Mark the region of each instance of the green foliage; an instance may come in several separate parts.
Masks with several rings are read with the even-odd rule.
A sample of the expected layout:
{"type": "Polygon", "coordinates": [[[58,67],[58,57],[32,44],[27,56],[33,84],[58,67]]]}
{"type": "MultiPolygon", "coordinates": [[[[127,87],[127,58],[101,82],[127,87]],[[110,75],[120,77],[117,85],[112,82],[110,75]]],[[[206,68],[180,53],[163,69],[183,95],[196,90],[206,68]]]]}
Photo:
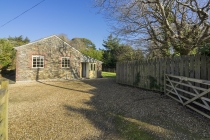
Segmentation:
{"type": "Polygon", "coordinates": [[[208,43],[209,44],[205,43],[202,47],[198,49],[198,51],[200,54],[210,56],[210,44],[208,43]]]}
{"type": "Polygon", "coordinates": [[[139,60],[144,58],[142,51],[140,49],[136,49],[136,50],[131,47],[132,46],[122,44],[119,46],[120,47],[116,49],[116,54],[117,62],[130,61],[135,60],[139,60]]]}
{"type": "Polygon", "coordinates": [[[115,68],[116,66],[116,62],[130,61],[135,60],[139,60],[144,58],[142,51],[139,49],[133,49],[130,45],[124,44],[120,44],[120,40],[117,38],[112,36],[112,35],[113,34],[109,35],[106,41],[102,41],[104,42],[103,47],[104,45],[105,49],[103,53],[103,66],[107,68],[115,68]]]}
{"type": "Polygon", "coordinates": [[[96,47],[94,43],[90,40],[86,38],[74,38],[71,40],[68,38],[66,34],[61,34],[59,35],[58,36],[58,37],[70,45],[76,49],[80,51],[83,50],[93,49],[96,50],[96,47]]]}
{"type": "Polygon", "coordinates": [[[11,44],[13,44],[14,47],[20,46],[26,44],[30,42],[31,41],[27,38],[29,37],[25,37],[25,40],[22,36],[21,34],[19,37],[9,37],[8,40],[9,40],[11,44]]]}
{"type": "Polygon", "coordinates": [[[112,51],[109,50],[103,50],[103,66],[107,68],[115,68],[116,66],[116,61],[117,63],[116,56],[116,55],[113,49],[112,51]]]}
{"type": "Polygon", "coordinates": [[[81,50],[82,53],[86,55],[96,59],[102,61],[103,51],[99,50],[96,50],[92,48],[90,48],[86,50],[81,50]]]}
{"type": "Polygon", "coordinates": [[[151,91],[153,89],[160,89],[160,85],[157,84],[157,79],[155,77],[149,76],[148,78],[149,78],[150,83],[150,87],[151,91]]]}
{"type": "Polygon", "coordinates": [[[190,53],[191,55],[195,55],[196,54],[198,49],[196,48],[195,48],[191,50],[190,53]]]}
{"type": "Polygon", "coordinates": [[[6,67],[10,64],[11,64],[15,56],[15,51],[13,49],[13,44],[11,44],[9,40],[5,39],[0,39],[0,69],[4,67],[6,67]]]}
{"type": "Polygon", "coordinates": [[[91,40],[84,38],[73,38],[72,40],[68,39],[67,35],[63,34],[61,34],[57,36],[59,36],[59,38],[60,38],[67,43],[73,47],[78,50],[82,53],[86,55],[96,59],[102,61],[103,51],[101,50],[96,50],[96,46],[95,45],[91,40]]]}
{"type": "Polygon", "coordinates": [[[88,39],[84,38],[81,39],[84,44],[85,44],[87,49],[91,48],[92,49],[96,50],[96,47],[94,43],[88,39]]]}
{"type": "Polygon", "coordinates": [[[110,34],[107,39],[108,40],[104,40],[102,45],[107,49],[105,50],[113,50],[119,47],[120,46],[120,42],[119,44],[120,40],[117,38],[112,36],[112,34],[110,34]]]}
{"type": "Polygon", "coordinates": [[[23,38],[22,35],[21,36],[15,37],[10,37],[7,39],[0,39],[0,69],[5,70],[7,70],[9,66],[11,68],[9,69],[14,69],[15,67],[15,51],[13,48],[13,47],[17,47],[28,43],[31,41],[28,38],[28,37],[23,38]]]}
{"type": "Polygon", "coordinates": [[[96,59],[102,61],[103,51],[101,50],[96,50],[96,47],[94,43],[88,39],[84,38],[81,38],[82,43],[83,45],[83,49],[80,50],[82,53],[86,55],[96,59]]]}
{"type": "Polygon", "coordinates": [[[117,57],[117,49],[118,49],[120,45],[119,40],[118,38],[112,36],[112,35],[113,34],[109,35],[106,41],[104,40],[102,45],[105,47],[105,50],[103,50],[103,66],[105,66],[107,68],[114,68],[116,67],[117,57]]]}

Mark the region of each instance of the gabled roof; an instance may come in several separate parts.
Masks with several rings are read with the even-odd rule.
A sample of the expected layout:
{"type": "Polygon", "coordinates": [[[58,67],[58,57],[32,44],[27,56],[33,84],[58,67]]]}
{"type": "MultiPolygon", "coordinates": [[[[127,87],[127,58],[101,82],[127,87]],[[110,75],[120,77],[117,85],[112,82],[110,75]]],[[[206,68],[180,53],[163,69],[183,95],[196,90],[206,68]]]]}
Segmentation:
{"type": "Polygon", "coordinates": [[[32,42],[31,42],[27,44],[15,47],[14,46],[15,49],[18,48],[30,45],[34,43],[36,43],[43,40],[48,39],[52,37],[55,37],[57,35],[53,35],[46,37],[32,42]]]}
{"type": "Polygon", "coordinates": [[[52,35],[47,37],[31,42],[27,44],[16,47],[14,47],[15,49],[16,50],[20,48],[25,47],[32,44],[45,40],[50,38],[55,37],[63,42],[65,42],[63,43],[72,48],[76,51],[82,54],[83,55],[83,61],[89,61],[94,62],[96,60],[102,63],[102,61],[100,61],[89,56],[83,54],[78,50],[75,48],[71,46],[71,45],[64,41],[56,35],[52,35]]]}
{"type": "Polygon", "coordinates": [[[71,47],[77,51],[79,52],[79,51],[66,42],[64,41],[56,35],[52,35],[47,37],[31,42],[27,44],[15,47],[14,48],[16,49],[24,47],[38,42],[45,40],[50,38],[55,37],[62,41],[67,45],[71,47]]]}

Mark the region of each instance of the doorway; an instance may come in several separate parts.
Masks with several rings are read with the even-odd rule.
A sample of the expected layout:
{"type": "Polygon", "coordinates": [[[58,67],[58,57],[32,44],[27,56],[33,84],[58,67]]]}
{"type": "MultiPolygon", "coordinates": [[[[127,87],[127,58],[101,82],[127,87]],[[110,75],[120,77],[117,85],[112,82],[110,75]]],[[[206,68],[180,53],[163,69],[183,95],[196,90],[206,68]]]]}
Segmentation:
{"type": "Polygon", "coordinates": [[[82,63],[82,77],[86,77],[86,63],[82,63]]]}

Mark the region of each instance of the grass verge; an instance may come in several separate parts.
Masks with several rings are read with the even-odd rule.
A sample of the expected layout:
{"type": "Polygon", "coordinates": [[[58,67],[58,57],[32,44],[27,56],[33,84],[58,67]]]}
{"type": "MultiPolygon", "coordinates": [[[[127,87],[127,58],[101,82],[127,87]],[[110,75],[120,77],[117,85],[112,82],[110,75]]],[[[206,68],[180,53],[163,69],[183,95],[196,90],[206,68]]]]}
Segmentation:
{"type": "Polygon", "coordinates": [[[116,77],[116,73],[110,72],[102,72],[102,76],[106,78],[115,78],[116,77]]]}

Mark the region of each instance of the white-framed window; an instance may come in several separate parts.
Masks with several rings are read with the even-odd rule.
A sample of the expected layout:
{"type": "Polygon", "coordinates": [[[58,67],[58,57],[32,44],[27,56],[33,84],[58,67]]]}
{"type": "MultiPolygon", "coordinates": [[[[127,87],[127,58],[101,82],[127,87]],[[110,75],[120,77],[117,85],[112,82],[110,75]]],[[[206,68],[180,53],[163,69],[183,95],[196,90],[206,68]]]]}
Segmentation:
{"type": "Polygon", "coordinates": [[[93,63],[92,62],[90,68],[91,66],[90,70],[91,68],[91,71],[95,71],[95,64],[93,63]]]}
{"type": "Polygon", "coordinates": [[[32,67],[35,68],[44,68],[44,56],[38,55],[33,55],[32,58],[32,67]]]}
{"type": "Polygon", "coordinates": [[[62,62],[61,67],[64,68],[69,68],[70,66],[70,58],[68,57],[62,57],[62,62]]]}

